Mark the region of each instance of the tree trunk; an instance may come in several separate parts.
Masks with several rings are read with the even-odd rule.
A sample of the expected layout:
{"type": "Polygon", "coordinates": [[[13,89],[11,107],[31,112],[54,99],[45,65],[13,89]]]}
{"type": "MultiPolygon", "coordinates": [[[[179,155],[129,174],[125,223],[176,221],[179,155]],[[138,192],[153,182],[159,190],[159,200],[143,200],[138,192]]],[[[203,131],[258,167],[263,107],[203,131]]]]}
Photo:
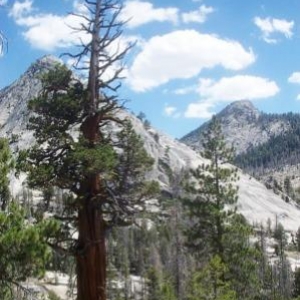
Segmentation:
{"type": "MultiPolygon", "coordinates": [[[[105,224],[101,208],[102,201],[98,198],[101,193],[100,174],[92,174],[84,183],[83,181],[82,192],[83,197],[79,201],[78,215],[79,247],[77,255],[77,300],[106,300],[106,258],[105,235],[105,224]]],[[[101,135],[99,129],[99,118],[98,107],[100,96],[99,85],[99,57],[102,50],[100,46],[100,33],[101,25],[100,18],[104,16],[101,10],[102,0],[97,0],[94,2],[86,2],[94,6],[94,18],[91,22],[92,28],[90,32],[92,36],[90,47],[90,57],[88,83],[88,93],[85,110],[87,117],[81,126],[81,130],[84,138],[89,142],[91,148],[101,143],[101,135]]]]}
{"type": "Polygon", "coordinates": [[[100,210],[94,207],[92,199],[83,199],[78,215],[79,242],[77,256],[77,300],[106,300],[106,258],[105,235],[105,224],[100,210]]]}

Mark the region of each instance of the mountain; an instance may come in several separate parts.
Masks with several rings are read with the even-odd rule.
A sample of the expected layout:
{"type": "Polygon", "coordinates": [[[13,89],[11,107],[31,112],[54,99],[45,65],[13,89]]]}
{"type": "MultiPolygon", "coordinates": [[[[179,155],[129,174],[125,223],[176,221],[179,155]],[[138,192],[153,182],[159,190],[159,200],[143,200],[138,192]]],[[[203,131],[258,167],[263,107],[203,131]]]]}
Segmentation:
{"type": "MultiPolygon", "coordinates": [[[[274,189],[285,197],[291,197],[300,202],[300,176],[299,172],[300,162],[300,114],[295,113],[273,114],[268,114],[258,111],[250,101],[243,100],[234,102],[229,105],[218,114],[216,116],[220,121],[225,138],[228,144],[234,146],[237,154],[234,163],[246,172],[258,179],[269,187],[274,189]],[[290,188],[285,188],[286,181],[289,181],[290,188]]],[[[198,151],[201,150],[201,134],[206,128],[207,122],[195,130],[183,137],[181,141],[198,151]]]]}
{"type": "MultiPolygon", "coordinates": [[[[50,56],[46,56],[32,64],[26,72],[17,80],[11,85],[0,91],[0,116],[1,124],[0,135],[5,137],[18,136],[12,145],[13,150],[22,149],[26,148],[34,143],[33,133],[27,130],[26,125],[29,115],[27,108],[27,103],[29,99],[36,97],[41,87],[39,78],[41,74],[58,62],[56,58],[50,56]]],[[[149,178],[158,180],[163,190],[170,192],[170,174],[175,174],[179,172],[183,169],[195,168],[197,166],[206,162],[201,156],[186,145],[173,139],[165,134],[155,129],[145,125],[141,120],[126,111],[123,110],[119,112],[121,117],[130,119],[137,133],[143,138],[146,150],[154,158],[155,162],[153,170],[149,174],[149,178]]],[[[239,171],[239,194],[238,209],[248,220],[251,223],[257,224],[264,223],[269,219],[275,224],[275,219],[283,224],[286,229],[292,231],[296,231],[300,224],[300,210],[296,204],[292,202],[288,203],[283,200],[271,190],[268,189],[262,184],[241,171],[239,171]]],[[[240,125],[251,130],[253,135],[259,130],[255,123],[260,117],[260,113],[254,108],[250,102],[244,101],[230,105],[225,112],[223,110],[223,118],[228,124],[227,128],[229,133],[230,126],[234,126],[236,133],[240,125]]],[[[22,183],[25,179],[24,175],[21,179],[13,178],[12,187],[14,195],[22,192],[22,183]]],[[[284,131],[283,126],[279,126],[281,121],[272,122],[272,126],[267,126],[266,132],[272,130],[277,133],[284,131]]],[[[246,129],[240,131],[246,142],[246,129]]],[[[243,142],[246,149],[249,143],[243,142]]],[[[257,143],[262,142],[257,136],[257,143]]],[[[109,130],[115,130],[114,126],[109,130]]]]}
{"type": "MultiPolygon", "coordinates": [[[[216,116],[220,122],[222,127],[223,133],[228,144],[234,146],[237,154],[243,153],[259,145],[267,142],[271,137],[280,135],[289,131],[290,125],[288,121],[283,118],[270,118],[269,115],[260,112],[249,100],[243,100],[239,101],[236,101],[227,106],[219,113],[216,116]]],[[[180,141],[197,150],[201,149],[201,134],[205,129],[208,123],[205,123],[195,130],[189,133],[180,139],[180,141]]]]}
{"type": "Polygon", "coordinates": [[[0,91],[0,116],[1,134],[10,138],[12,134],[19,136],[19,144],[22,148],[31,145],[33,138],[31,133],[26,130],[26,126],[29,114],[27,108],[27,101],[37,96],[38,93],[41,89],[41,82],[39,78],[41,74],[54,65],[60,62],[60,59],[50,55],[49,56],[45,56],[38,60],[30,66],[24,74],[20,76],[20,78],[0,91]]]}

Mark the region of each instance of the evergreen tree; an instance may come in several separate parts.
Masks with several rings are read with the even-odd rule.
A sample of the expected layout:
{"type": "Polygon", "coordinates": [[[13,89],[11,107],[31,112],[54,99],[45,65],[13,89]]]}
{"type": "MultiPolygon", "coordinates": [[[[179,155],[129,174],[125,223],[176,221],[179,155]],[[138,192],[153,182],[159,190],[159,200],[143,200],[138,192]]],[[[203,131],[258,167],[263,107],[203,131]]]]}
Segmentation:
{"type": "Polygon", "coordinates": [[[287,244],[287,239],[285,231],[283,225],[280,223],[279,223],[274,230],[274,232],[273,236],[277,243],[276,245],[275,243],[275,253],[282,258],[284,255],[284,251],[287,244]]]}
{"type": "Polygon", "coordinates": [[[25,290],[20,283],[30,277],[40,277],[44,274],[46,264],[50,257],[50,249],[48,246],[46,236],[49,232],[55,232],[57,229],[57,224],[52,222],[45,222],[38,224],[30,224],[26,218],[25,211],[19,207],[16,203],[11,203],[8,207],[8,212],[0,212],[0,267],[1,271],[0,280],[0,298],[6,300],[10,299],[11,300],[15,299],[14,294],[15,289],[18,288],[22,290],[25,290]]]}
{"type": "Polygon", "coordinates": [[[296,233],[296,242],[297,250],[299,253],[300,249],[300,227],[298,227],[298,229],[296,233]]]}
{"type": "Polygon", "coordinates": [[[293,195],[293,188],[291,182],[291,180],[289,176],[286,176],[284,179],[284,188],[287,195],[292,197],[293,195]]]}
{"type": "Polygon", "coordinates": [[[9,184],[9,177],[8,179],[9,174],[12,170],[14,167],[14,160],[10,151],[8,140],[4,138],[0,138],[0,202],[1,210],[4,211],[7,206],[10,197],[9,184]]]}
{"type": "Polygon", "coordinates": [[[300,269],[298,268],[296,268],[294,273],[294,277],[293,292],[293,297],[295,298],[300,297],[300,269]]]}
{"type": "Polygon", "coordinates": [[[210,160],[209,161],[191,172],[193,182],[187,185],[187,190],[192,196],[183,200],[186,211],[191,221],[189,226],[186,231],[187,241],[187,245],[196,252],[201,259],[207,259],[207,257],[218,255],[224,263],[224,255],[225,249],[224,238],[226,226],[231,218],[236,214],[237,188],[233,184],[237,177],[236,169],[226,164],[232,160],[234,153],[232,148],[227,148],[221,130],[221,126],[214,116],[212,120],[209,124],[207,130],[203,135],[203,157],[210,160]]]}
{"type": "Polygon", "coordinates": [[[29,222],[26,211],[17,204],[11,200],[9,188],[9,172],[13,170],[14,166],[14,161],[9,146],[8,140],[1,138],[0,141],[0,193],[2,209],[0,213],[0,268],[1,272],[0,277],[0,298],[4,300],[15,299],[15,291],[18,289],[25,290],[20,283],[33,276],[37,277],[42,276],[45,270],[45,266],[50,257],[50,250],[47,243],[46,235],[50,232],[54,233],[57,229],[57,222],[45,221],[38,223],[29,222]]]}
{"type": "Polygon", "coordinates": [[[213,282],[204,284],[201,288],[204,292],[200,299],[252,299],[259,294],[260,286],[258,278],[258,268],[260,253],[250,244],[250,236],[253,232],[243,217],[236,212],[238,186],[233,185],[237,179],[237,170],[229,164],[235,155],[233,149],[226,146],[218,120],[214,116],[208,125],[207,130],[203,135],[203,148],[202,156],[210,161],[191,171],[192,178],[186,189],[190,194],[189,198],[185,198],[183,202],[187,215],[190,219],[186,231],[187,245],[195,254],[198,261],[198,273],[205,278],[207,272],[213,272],[215,267],[220,274],[213,282]],[[209,284],[215,287],[214,296],[206,296],[205,286],[209,288],[209,284]],[[221,286],[221,296],[216,291],[216,284],[221,286]]]}
{"type": "Polygon", "coordinates": [[[228,271],[227,267],[222,261],[221,257],[217,256],[212,257],[209,261],[204,267],[201,271],[197,271],[193,276],[190,286],[190,291],[188,296],[188,300],[233,300],[237,299],[235,291],[231,287],[229,282],[224,281],[224,276],[228,271]]]}
{"type": "Polygon", "coordinates": [[[146,275],[147,281],[147,300],[160,300],[161,298],[161,292],[160,294],[161,288],[161,280],[160,275],[158,271],[155,267],[150,267],[147,271],[147,277],[146,275]]]}
{"type": "Polygon", "coordinates": [[[245,219],[242,215],[236,214],[230,221],[230,223],[226,227],[224,236],[225,254],[225,259],[228,270],[228,273],[225,279],[231,282],[231,287],[236,293],[237,299],[250,300],[260,296],[261,290],[263,283],[259,277],[259,271],[263,253],[261,250],[254,247],[250,241],[250,236],[254,235],[253,229],[247,224],[245,219]]]}
{"type": "MultiPolygon", "coordinates": [[[[73,77],[71,72],[59,64],[42,78],[42,90],[37,98],[30,101],[29,107],[34,114],[30,119],[29,129],[33,130],[37,144],[29,152],[28,180],[31,187],[43,189],[53,186],[69,192],[63,213],[59,218],[62,222],[61,237],[54,239],[52,245],[56,249],[69,252],[75,256],[77,268],[77,300],[106,300],[106,250],[105,241],[107,229],[114,225],[125,225],[129,224],[135,211],[143,202],[146,195],[156,187],[154,183],[142,184],[144,173],[151,163],[143,153],[144,161],[137,166],[137,170],[121,177],[120,172],[126,172],[126,158],[123,162],[118,156],[119,153],[126,153],[126,149],[118,149],[118,138],[109,130],[114,126],[123,126],[124,122],[116,115],[122,106],[119,102],[117,93],[122,67],[119,63],[129,48],[117,53],[111,51],[111,45],[117,42],[122,32],[119,17],[121,6],[117,0],[93,1],[84,0],[90,15],[81,15],[84,21],[81,30],[91,36],[90,42],[83,46],[82,52],[72,56],[78,59],[78,63],[83,62],[89,57],[87,85],[85,86],[73,77]],[[78,239],[74,240],[69,228],[75,228],[78,233],[78,239]],[[133,196],[134,184],[138,184],[138,194],[130,198],[127,193],[133,196]],[[106,76],[111,69],[115,70],[110,78],[106,76]]],[[[141,158],[140,143],[130,151],[131,163],[141,158]]]]}
{"type": "Polygon", "coordinates": [[[172,282],[169,278],[165,276],[165,278],[163,278],[163,281],[161,287],[161,299],[164,300],[177,300],[178,298],[176,296],[174,284],[172,284],[172,282]]]}
{"type": "MultiPolygon", "coordinates": [[[[38,98],[34,99],[29,103],[30,107],[36,114],[30,118],[29,129],[33,130],[37,143],[28,153],[28,182],[31,187],[39,188],[44,191],[51,191],[52,186],[70,193],[64,201],[64,208],[61,215],[55,215],[62,222],[61,235],[52,245],[57,250],[73,254],[77,260],[78,290],[83,283],[82,289],[92,283],[85,281],[90,279],[95,280],[105,277],[106,268],[105,247],[105,232],[113,225],[129,225],[132,221],[133,215],[140,210],[147,196],[157,192],[158,188],[157,182],[145,182],[145,172],[151,169],[153,161],[144,150],[142,140],[134,131],[129,121],[125,120],[120,122],[123,128],[114,136],[107,130],[105,131],[99,124],[99,140],[92,143],[79,131],[79,137],[74,136],[74,127],[81,122],[84,114],[83,100],[86,93],[81,83],[73,79],[71,72],[63,66],[57,66],[42,78],[43,90],[38,98]],[[79,231],[79,240],[75,242],[72,238],[68,223],[79,231]],[[101,276],[96,274],[100,271],[95,269],[94,259],[102,271],[101,276]],[[102,254],[93,258],[93,264],[87,263],[98,251],[102,254]],[[93,268],[89,273],[85,268],[93,268]],[[91,183],[95,184],[91,190],[91,183]]],[[[45,200],[47,204],[52,196],[47,192],[45,200]]],[[[91,296],[99,295],[99,290],[95,289],[91,296]]],[[[101,300],[105,298],[105,293],[101,291],[101,300]]],[[[87,297],[82,298],[77,299],[95,299],[87,297]]],[[[107,119],[103,125],[107,125],[107,119]]],[[[101,106],[99,110],[105,109],[101,106]]],[[[118,118],[109,116],[107,118],[118,118]]]]}

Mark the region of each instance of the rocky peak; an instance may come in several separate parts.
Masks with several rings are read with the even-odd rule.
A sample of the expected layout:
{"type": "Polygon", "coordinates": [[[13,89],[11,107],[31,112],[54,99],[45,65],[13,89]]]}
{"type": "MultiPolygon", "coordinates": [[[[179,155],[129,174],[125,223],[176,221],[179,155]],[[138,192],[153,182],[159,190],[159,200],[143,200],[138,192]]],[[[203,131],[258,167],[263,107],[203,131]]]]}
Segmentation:
{"type": "Polygon", "coordinates": [[[64,63],[60,59],[52,55],[46,55],[38,59],[33,63],[31,65],[27,70],[22,77],[24,76],[35,77],[38,73],[43,72],[52,68],[53,68],[53,66],[59,63],[64,63]]]}
{"type": "MultiPolygon", "coordinates": [[[[261,122],[261,117],[264,115],[248,100],[242,100],[240,101],[236,101],[230,104],[219,113],[216,116],[221,124],[223,133],[228,144],[234,146],[237,154],[247,151],[250,148],[258,145],[267,142],[271,136],[275,136],[288,130],[290,125],[280,119],[269,122],[263,126],[261,122]]],[[[185,136],[180,140],[198,151],[201,148],[201,133],[206,130],[207,122],[185,136]]]]}
{"type": "Polygon", "coordinates": [[[255,107],[251,101],[247,100],[239,100],[241,101],[236,101],[230,104],[221,111],[218,115],[218,119],[228,118],[232,117],[238,119],[239,123],[242,119],[246,119],[249,122],[257,120],[260,115],[260,114],[259,110],[255,107]]]}
{"type": "Polygon", "coordinates": [[[13,134],[19,135],[21,139],[24,138],[24,143],[30,143],[30,140],[26,134],[26,126],[28,119],[28,115],[27,104],[29,100],[36,97],[41,89],[40,74],[48,70],[61,61],[53,55],[46,55],[34,62],[26,71],[23,75],[9,86],[0,91],[0,114],[1,136],[9,137],[13,134]]]}

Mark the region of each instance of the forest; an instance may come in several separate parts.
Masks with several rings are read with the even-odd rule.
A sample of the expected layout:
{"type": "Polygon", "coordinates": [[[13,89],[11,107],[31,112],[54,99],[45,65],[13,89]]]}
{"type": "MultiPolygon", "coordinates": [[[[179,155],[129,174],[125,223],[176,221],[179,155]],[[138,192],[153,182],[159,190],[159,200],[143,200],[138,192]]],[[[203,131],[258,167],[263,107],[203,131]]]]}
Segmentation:
{"type": "Polygon", "coordinates": [[[289,127],[287,131],[280,134],[271,136],[267,142],[257,146],[251,147],[244,153],[239,154],[235,159],[235,164],[243,169],[250,174],[257,176],[262,175],[269,170],[279,169],[286,165],[296,165],[299,161],[299,142],[300,144],[299,135],[299,130],[300,118],[299,114],[294,113],[278,114],[264,114],[266,113],[260,115],[258,122],[262,128],[271,121],[280,121],[287,122],[289,127]]]}

